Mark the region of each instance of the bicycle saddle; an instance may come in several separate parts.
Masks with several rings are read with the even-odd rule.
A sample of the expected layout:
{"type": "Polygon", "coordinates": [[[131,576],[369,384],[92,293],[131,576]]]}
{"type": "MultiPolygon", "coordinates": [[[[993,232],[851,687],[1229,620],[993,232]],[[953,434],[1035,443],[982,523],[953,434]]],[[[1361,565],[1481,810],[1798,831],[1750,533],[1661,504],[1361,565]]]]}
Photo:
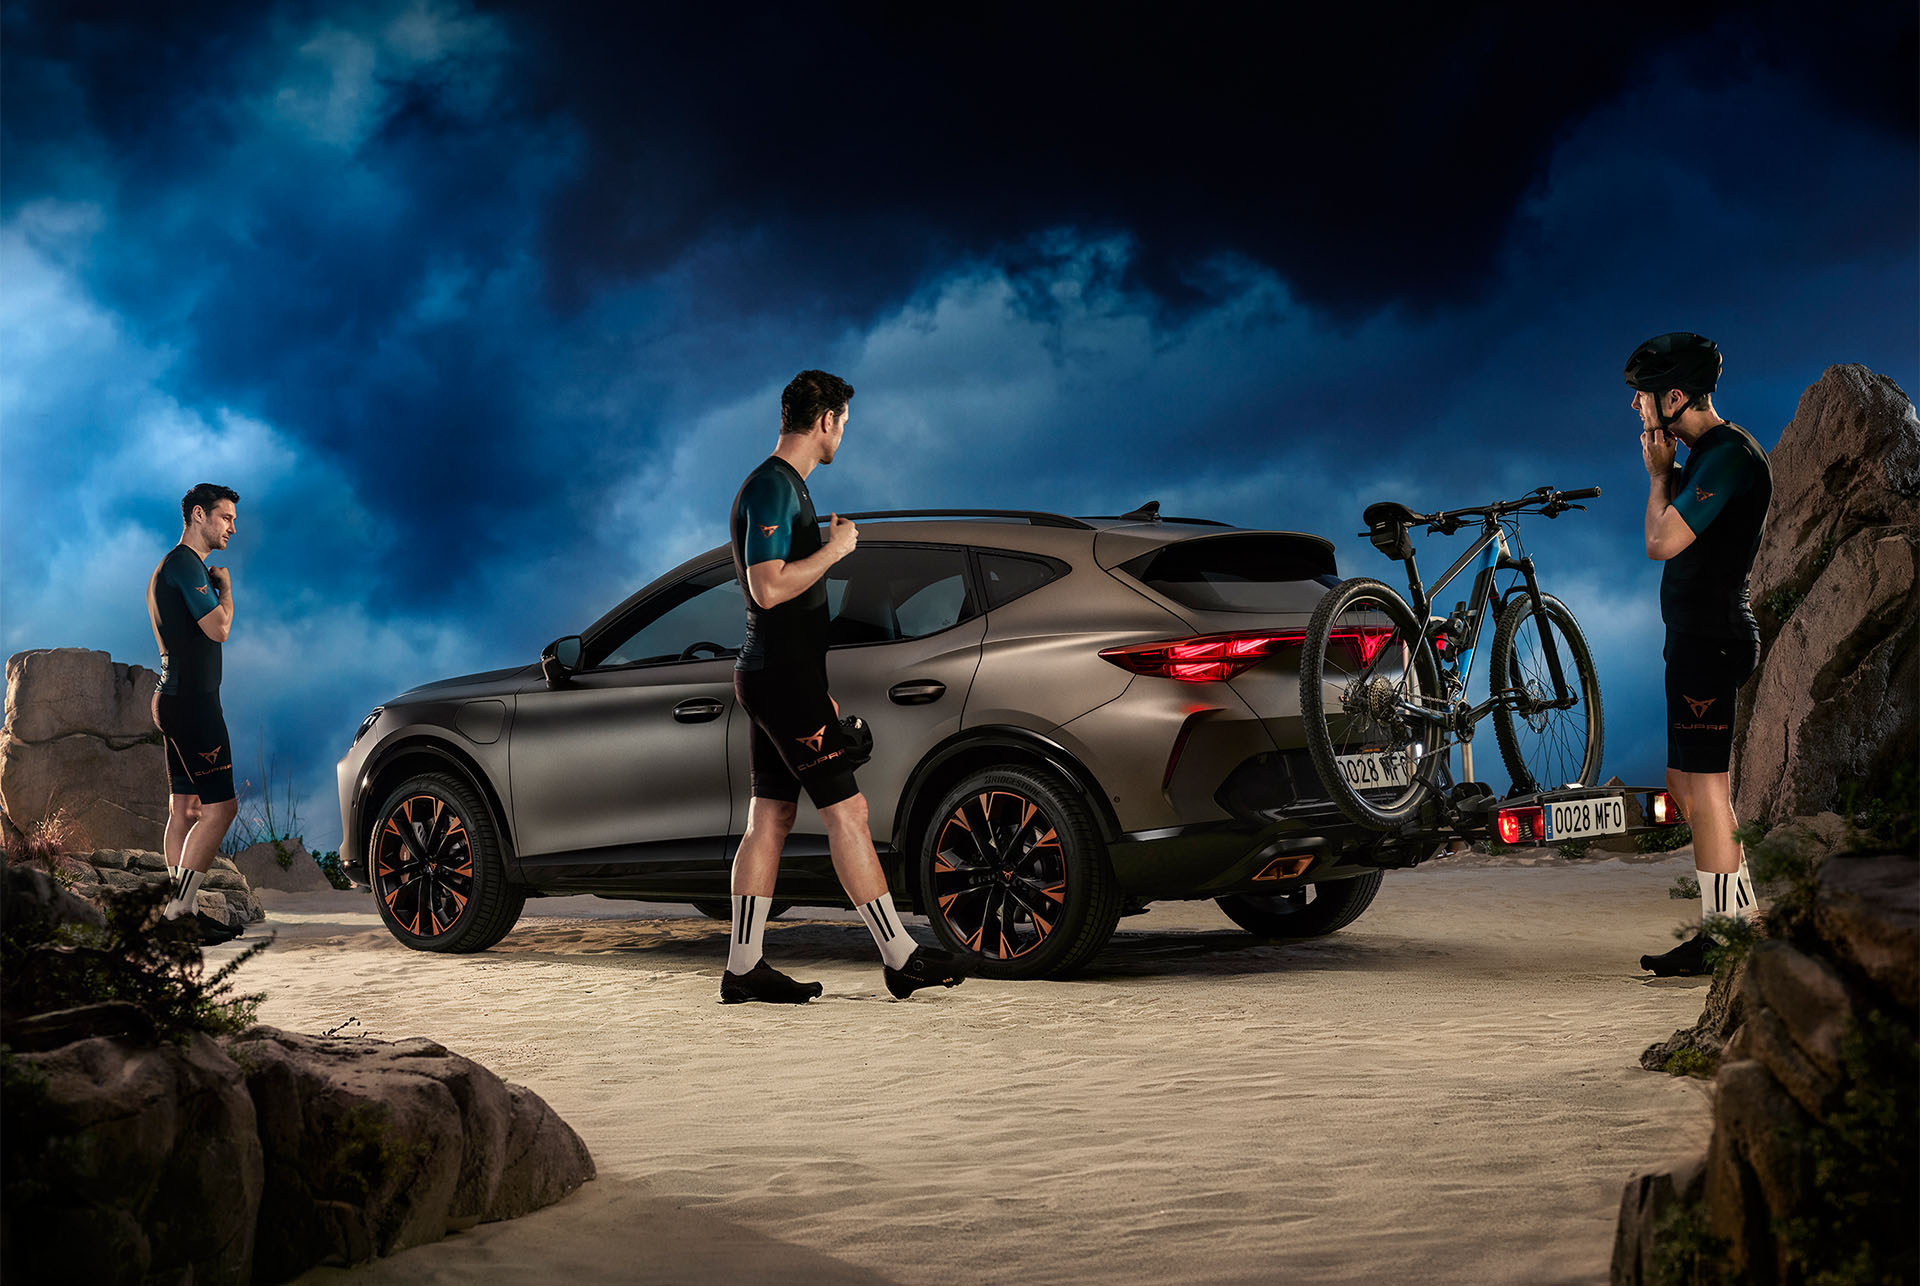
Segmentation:
{"type": "Polygon", "coordinates": [[[1369,505],[1363,512],[1363,519],[1370,528],[1385,524],[1402,523],[1409,524],[1424,520],[1421,516],[1399,502],[1383,501],[1369,505]]]}

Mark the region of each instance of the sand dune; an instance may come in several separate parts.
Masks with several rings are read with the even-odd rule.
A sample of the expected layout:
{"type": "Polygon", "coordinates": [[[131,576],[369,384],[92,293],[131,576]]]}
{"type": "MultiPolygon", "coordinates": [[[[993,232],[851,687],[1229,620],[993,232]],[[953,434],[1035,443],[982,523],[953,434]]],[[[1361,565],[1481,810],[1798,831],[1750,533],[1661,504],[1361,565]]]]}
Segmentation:
{"type": "Polygon", "coordinates": [[[768,955],[791,973],[826,983],[826,997],[797,1010],[715,1004],[726,928],[684,909],[581,898],[535,901],[511,936],[483,956],[447,958],[405,951],[384,932],[364,894],[268,895],[274,946],[240,975],[246,989],[267,992],[261,1020],[294,1030],[430,1036],[541,1093],[588,1141],[602,1177],[562,1204],[518,1221],[486,1226],[348,1273],[320,1269],[304,1281],[835,1282],[1604,1282],[1621,1185],[1632,1170],[1701,1148],[1707,1136],[1704,1085],[1641,1072],[1638,1051],[1699,1014],[1705,981],[1646,981],[1633,965],[1641,951],[1664,948],[1689,905],[1664,896],[1690,852],[1650,860],[1456,859],[1389,876],[1375,907],[1345,932],[1306,944],[1257,946],[1209,904],[1165,904],[1130,920],[1088,973],[1064,983],[978,981],[897,1004],[885,993],[870,940],[849,912],[773,923],[768,955]]]}

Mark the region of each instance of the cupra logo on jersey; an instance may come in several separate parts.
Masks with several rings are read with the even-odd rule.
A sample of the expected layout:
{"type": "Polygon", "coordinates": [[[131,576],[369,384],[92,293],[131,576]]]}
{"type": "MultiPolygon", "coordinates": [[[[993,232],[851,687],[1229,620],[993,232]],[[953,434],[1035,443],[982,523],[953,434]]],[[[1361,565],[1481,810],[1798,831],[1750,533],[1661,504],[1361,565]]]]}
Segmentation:
{"type": "Polygon", "coordinates": [[[795,738],[808,749],[817,752],[822,748],[824,738],[825,724],[812,736],[795,738]]]}
{"type": "Polygon", "coordinates": [[[1704,502],[1706,500],[1711,498],[1715,493],[1696,486],[1695,492],[1696,500],[1704,502]]]}
{"type": "Polygon", "coordinates": [[[194,587],[196,591],[205,594],[209,592],[209,586],[205,585],[198,585],[194,587]]]}
{"type": "Polygon", "coordinates": [[[1696,718],[1704,717],[1708,709],[1714,704],[1717,699],[1711,698],[1700,701],[1683,695],[1683,699],[1687,702],[1696,718]]]}
{"type": "Polygon", "coordinates": [[[763,534],[770,536],[777,530],[778,524],[773,525],[763,525],[759,528],[763,534]]]}

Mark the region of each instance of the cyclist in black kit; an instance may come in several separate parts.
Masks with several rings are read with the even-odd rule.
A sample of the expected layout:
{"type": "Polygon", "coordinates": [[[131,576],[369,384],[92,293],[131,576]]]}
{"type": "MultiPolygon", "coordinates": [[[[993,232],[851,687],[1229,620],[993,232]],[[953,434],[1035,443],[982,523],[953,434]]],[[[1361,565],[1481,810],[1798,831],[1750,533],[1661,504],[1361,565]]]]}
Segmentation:
{"type": "MultiPolygon", "coordinates": [[[[237,811],[231,746],[220,701],[221,646],[230,634],[234,611],[231,577],[225,568],[208,568],[204,560],[210,553],[226,548],[235,531],[237,492],[218,484],[200,483],[182,498],[183,529],[179,543],[164,557],[151,576],[147,592],[148,613],[161,656],[161,677],[153,702],[154,723],[164,736],[170,776],[170,808],[164,843],[165,858],[174,893],[164,912],[169,919],[198,914],[197,893],[237,811]]],[[[203,934],[232,937],[232,930],[203,915],[203,934]]]]}
{"type": "Polygon", "coordinates": [[[1736,692],[1759,664],[1759,632],[1748,603],[1748,578],[1760,541],[1773,490],[1766,454],[1749,432],[1719,417],[1711,401],[1723,363],[1717,345],[1700,335],[1680,331],[1653,338],[1634,351],[1624,373],[1643,425],[1641,442],[1651,484],[1645,526],[1647,556],[1664,562],[1660,604],[1666,628],[1666,713],[1669,736],[1667,787],[1691,825],[1702,901],[1702,929],[1669,953],[1642,956],[1641,966],[1665,977],[1708,973],[1705,958],[1714,917],[1750,918],[1756,908],[1753,886],[1735,830],[1729,773],[1736,692]],[[1688,446],[1686,467],[1675,469],[1676,443],[1688,446]]]}
{"type": "Polygon", "coordinates": [[[781,849],[797,815],[798,795],[803,787],[825,823],[835,871],[882,953],[885,984],[901,1000],[923,986],[956,986],[962,979],[951,953],[914,944],[899,921],[872,843],[867,806],[853,778],[860,756],[828,692],[826,669],[829,618],[824,577],[829,567],[855,550],[858,533],[853,523],[834,514],[824,544],[805,480],[815,466],[832,462],[845,432],[852,386],[823,371],[802,371],[782,393],[780,438],[774,453],[748,476],[734,503],[730,523],[734,562],[747,602],[747,633],[736,662],[735,694],[754,725],[751,744],[752,795],[747,824],[732,870],[732,942],[721,986],[721,1002],[804,1003],[823,992],[820,983],[800,983],[768,965],[761,955],[764,929],[777,878],[781,849]]]}

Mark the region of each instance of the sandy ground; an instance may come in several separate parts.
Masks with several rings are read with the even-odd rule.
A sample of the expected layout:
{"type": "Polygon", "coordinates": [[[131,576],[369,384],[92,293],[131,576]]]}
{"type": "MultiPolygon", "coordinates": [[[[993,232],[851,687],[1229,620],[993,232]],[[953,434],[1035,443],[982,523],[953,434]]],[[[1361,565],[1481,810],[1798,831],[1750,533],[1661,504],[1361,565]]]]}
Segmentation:
{"type": "Polygon", "coordinates": [[[827,996],[803,1008],[717,1005],[727,930],[682,908],[577,898],[537,901],[494,951],[454,959],[406,951],[387,935],[365,894],[268,894],[269,921],[208,955],[217,962],[268,932],[279,937],[237,980],[266,997],[260,1020],[296,1031],[431,1037],[542,1094],[586,1139],[600,1176],[564,1202],[521,1220],[488,1225],[353,1271],[315,1270],[303,1282],[898,1282],[903,1283],[1604,1282],[1621,1187],[1631,1172],[1705,1147],[1705,1087],[1638,1069],[1639,1051],[1699,1016],[1705,980],[1648,980],[1634,967],[1641,951],[1665,949],[1690,906],[1665,896],[1691,851],[1654,859],[1460,858],[1390,875],[1371,911],[1340,934],[1300,945],[1257,945],[1208,903],[1164,904],[1128,921],[1088,972],[1069,982],[1015,984],[979,980],[896,1004],[884,991],[871,941],[850,913],[774,922],[768,955],[797,976],[824,981],[827,996]]]}

